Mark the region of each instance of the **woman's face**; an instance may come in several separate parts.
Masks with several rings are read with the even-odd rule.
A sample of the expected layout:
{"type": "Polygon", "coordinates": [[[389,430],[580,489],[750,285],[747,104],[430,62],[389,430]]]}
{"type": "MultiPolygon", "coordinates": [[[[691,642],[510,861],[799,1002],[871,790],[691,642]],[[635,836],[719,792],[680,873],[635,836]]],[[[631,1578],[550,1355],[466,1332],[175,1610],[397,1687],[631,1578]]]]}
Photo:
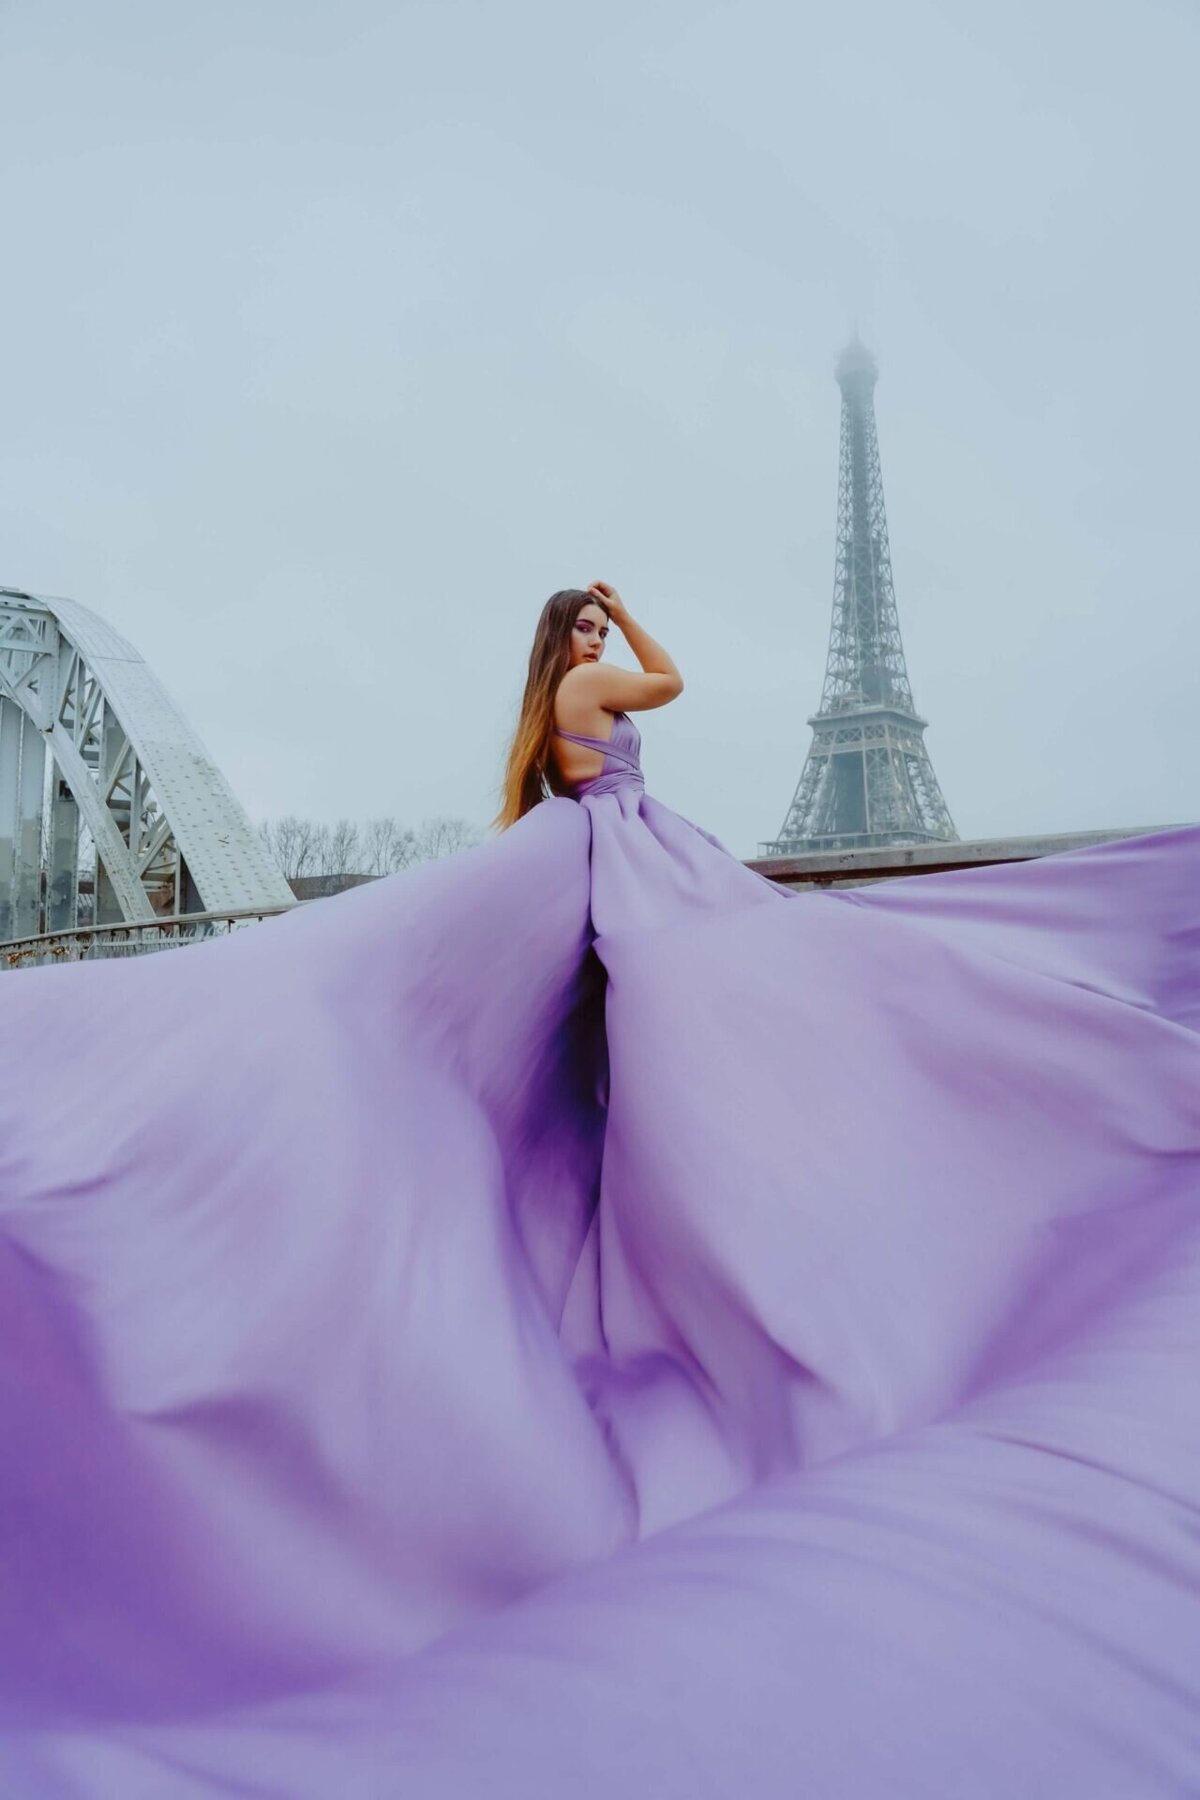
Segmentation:
{"type": "Polygon", "coordinates": [[[587,603],[581,607],[577,613],[570,640],[570,667],[586,661],[599,661],[602,655],[609,628],[608,614],[597,603],[587,603]]]}

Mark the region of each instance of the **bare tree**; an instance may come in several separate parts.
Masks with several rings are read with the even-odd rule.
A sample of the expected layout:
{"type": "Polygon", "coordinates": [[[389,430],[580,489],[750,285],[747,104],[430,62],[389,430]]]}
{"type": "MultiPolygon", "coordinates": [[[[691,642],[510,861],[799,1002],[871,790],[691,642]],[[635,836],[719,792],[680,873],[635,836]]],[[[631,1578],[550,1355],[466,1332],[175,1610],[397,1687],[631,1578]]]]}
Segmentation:
{"type": "Polygon", "coordinates": [[[320,865],[318,873],[333,875],[362,872],[362,855],[358,825],[344,817],[330,827],[321,827],[320,865]]]}
{"type": "Polygon", "coordinates": [[[261,825],[260,837],[275,862],[287,877],[319,876],[333,877],[352,874],[388,875],[428,861],[443,858],[480,843],[483,832],[462,818],[429,817],[415,830],[390,817],[375,818],[362,826],[344,818],[331,825],[291,816],[261,825]]]}
{"type": "Polygon", "coordinates": [[[303,820],[294,815],[288,815],[281,820],[260,824],[260,835],[265,846],[285,876],[298,877],[317,872],[317,829],[311,820],[303,820]]]}
{"type": "Polygon", "coordinates": [[[417,850],[416,861],[434,860],[455,854],[464,849],[473,847],[481,841],[481,834],[478,828],[461,818],[437,817],[423,821],[416,834],[417,850]]]}
{"type": "Polygon", "coordinates": [[[411,828],[403,827],[392,817],[383,817],[369,821],[364,830],[363,837],[364,864],[365,872],[378,876],[390,874],[409,866],[415,859],[416,838],[411,828]]]}

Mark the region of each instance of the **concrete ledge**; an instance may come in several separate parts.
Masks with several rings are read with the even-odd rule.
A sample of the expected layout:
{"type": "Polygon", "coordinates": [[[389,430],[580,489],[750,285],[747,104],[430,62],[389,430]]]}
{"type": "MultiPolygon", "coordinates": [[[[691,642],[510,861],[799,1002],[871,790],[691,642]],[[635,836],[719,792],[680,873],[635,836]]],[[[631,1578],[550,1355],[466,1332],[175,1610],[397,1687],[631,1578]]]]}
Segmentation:
{"type": "Polygon", "coordinates": [[[294,876],[286,878],[296,901],[306,901],[334,896],[349,889],[379,879],[373,875],[361,873],[342,873],[328,875],[294,876]]]}
{"type": "Polygon", "coordinates": [[[909,875],[930,874],[1034,859],[1107,842],[1129,839],[1180,827],[1163,825],[1058,834],[856,850],[818,851],[796,856],[757,858],[746,862],[751,869],[785,885],[800,887],[850,886],[909,875]]]}

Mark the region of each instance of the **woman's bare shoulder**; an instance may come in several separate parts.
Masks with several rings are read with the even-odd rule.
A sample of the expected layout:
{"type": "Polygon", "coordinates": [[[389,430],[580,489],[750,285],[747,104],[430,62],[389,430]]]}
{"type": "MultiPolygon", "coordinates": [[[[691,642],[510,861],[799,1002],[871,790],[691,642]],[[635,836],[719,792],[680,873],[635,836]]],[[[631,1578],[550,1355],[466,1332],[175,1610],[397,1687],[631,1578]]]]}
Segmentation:
{"type": "Polygon", "coordinates": [[[555,720],[560,726],[584,735],[604,735],[607,724],[607,715],[620,708],[605,701],[609,685],[602,679],[613,671],[580,665],[568,671],[562,678],[555,695],[555,720]]]}

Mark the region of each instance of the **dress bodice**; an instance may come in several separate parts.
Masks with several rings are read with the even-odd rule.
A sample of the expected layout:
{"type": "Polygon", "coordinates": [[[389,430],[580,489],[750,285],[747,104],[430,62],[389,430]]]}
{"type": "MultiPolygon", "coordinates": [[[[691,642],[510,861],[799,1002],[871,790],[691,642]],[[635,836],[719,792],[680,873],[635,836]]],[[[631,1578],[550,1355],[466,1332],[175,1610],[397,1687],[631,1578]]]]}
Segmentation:
{"type": "Polygon", "coordinates": [[[555,726],[555,735],[603,754],[605,760],[600,773],[595,777],[569,784],[571,794],[575,799],[613,792],[626,788],[644,791],[644,780],[640,763],[641,736],[636,726],[626,713],[621,712],[614,715],[610,739],[601,739],[571,732],[555,726]]]}

